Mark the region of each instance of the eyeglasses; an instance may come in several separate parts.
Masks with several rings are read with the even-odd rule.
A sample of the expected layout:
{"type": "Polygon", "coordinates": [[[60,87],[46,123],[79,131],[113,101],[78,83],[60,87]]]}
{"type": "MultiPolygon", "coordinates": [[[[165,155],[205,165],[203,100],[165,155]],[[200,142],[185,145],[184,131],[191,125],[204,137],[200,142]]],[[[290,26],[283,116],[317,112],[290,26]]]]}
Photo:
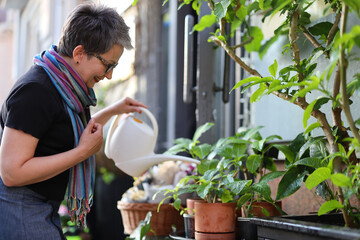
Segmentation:
{"type": "Polygon", "coordinates": [[[97,54],[90,54],[94,56],[101,61],[104,66],[106,66],[105,74],[109,72],[115,68],[118,64],[118,63],[113,64],[109,64],[108,61],[107,61],[97,54]]]}

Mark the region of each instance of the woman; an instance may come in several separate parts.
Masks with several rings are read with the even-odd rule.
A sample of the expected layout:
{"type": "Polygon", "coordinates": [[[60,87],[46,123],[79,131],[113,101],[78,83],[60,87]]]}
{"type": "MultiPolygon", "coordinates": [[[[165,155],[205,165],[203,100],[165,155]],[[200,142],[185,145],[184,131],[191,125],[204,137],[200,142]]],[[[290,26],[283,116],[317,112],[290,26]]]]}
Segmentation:
{"type": "Polygon", "coordinates": [[[64,239],[58,215],[58,208],[67,190],[68,205],[73,219],[79,223],[86,224],[85,219],[92,203],[94,179],[94,154],[99,150],[103,142],[102,127],[113,115],[131,112],[141,112],[140,107],[147,107],[143,104],[130,98],[125,98],[97,113],[90,119],[89,106],[95,106],[96,100],[92,89],[96,83],[106,78],[111,79],[113,70],[116,66],[124,50],[132,48],[128,27],[114,9],[92,4],[79,5],[70,15],[64,27],[58,46],[53,46],[35,57],[33,66],[15,84],[1,110],[0,121],[0,213],[0,239],[64,239]]]}

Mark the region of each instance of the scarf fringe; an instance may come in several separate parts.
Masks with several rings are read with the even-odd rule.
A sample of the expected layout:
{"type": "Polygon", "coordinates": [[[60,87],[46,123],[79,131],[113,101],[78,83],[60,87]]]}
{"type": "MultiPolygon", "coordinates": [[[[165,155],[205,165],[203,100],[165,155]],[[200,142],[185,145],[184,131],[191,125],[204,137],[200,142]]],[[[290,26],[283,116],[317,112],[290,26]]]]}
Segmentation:
{"type": "Polygon", "coordinates": [[[82,227],[86,228],[87,227],[86,218],[87,214],[90,212],[93,201],[93,196],[90,196],[89,199],[78,199],[74,197],[70,198],[67,200],[67,204],[69,208],[69,214],[71,218],[71,221],[76,223],[78,227],[82,227]]]}

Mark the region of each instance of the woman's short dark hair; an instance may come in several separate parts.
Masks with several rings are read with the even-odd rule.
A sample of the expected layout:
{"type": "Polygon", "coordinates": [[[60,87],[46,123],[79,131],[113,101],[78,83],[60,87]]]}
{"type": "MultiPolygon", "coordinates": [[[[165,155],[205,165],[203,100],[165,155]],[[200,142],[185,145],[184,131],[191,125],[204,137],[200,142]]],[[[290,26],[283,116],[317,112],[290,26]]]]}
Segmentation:
{"type": "Polygon", "coordinates": [[[129,34],[129,28],[125,23],[122,17],[117,13],[115,9],[98,4],[86,3],[78,6],[70,13],[62,30],[62,35],[60,38],[58,46],[58,52],[63,55],[70,57],[72,57],[73,50],[79,45],[83,45],[86,52],[89,53],[94,53],[101,54],[107,52],[115,44],[120,45],[129,50],[133,48],[129,34]]]}

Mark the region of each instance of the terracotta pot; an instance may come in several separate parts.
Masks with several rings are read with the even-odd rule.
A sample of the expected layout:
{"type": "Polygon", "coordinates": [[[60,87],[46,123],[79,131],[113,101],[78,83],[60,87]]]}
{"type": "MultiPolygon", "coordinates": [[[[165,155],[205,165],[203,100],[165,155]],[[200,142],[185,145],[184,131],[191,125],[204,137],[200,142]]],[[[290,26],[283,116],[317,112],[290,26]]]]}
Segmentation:
{"type": "Polygon", "coordinates": [[[235,238],[235,233],[205,233],[195,232],[195,239],[198,240],[234,240],[235,238]]]}
{"type": "Polygon", "coordinates": [[[195,202],[204,202],[206,201],[200,198],[196,198],[192,199],[193,198],[189,198],[185,200],[187,201],[186,202],[187,214],[192,215],[194,215],[194,213],[195,207],[194,209],[195,202]]]}
{"type": "MultiPolygon", "coordinates": [[[[268,216],[273,217],[282,215],[280,211],[273,205],[272,204],[265,201],[260,201],[258,202],[253,202],[253,209],[249,212],[255,217],[267,217],[262,211],[263,208],[267,210],[268,211],[270,215],[268,216]]],[[[282,202],[281,201],[277,201],[275,204],[279,207],[281,208],[282,204],[282,202]]]]}
{"type": "Polygon", "coordinates": [[[236,203],[209,203],[195,202],[195,231],[205,233],[231,233],[235,231],[235,215],[236,203]]]}

